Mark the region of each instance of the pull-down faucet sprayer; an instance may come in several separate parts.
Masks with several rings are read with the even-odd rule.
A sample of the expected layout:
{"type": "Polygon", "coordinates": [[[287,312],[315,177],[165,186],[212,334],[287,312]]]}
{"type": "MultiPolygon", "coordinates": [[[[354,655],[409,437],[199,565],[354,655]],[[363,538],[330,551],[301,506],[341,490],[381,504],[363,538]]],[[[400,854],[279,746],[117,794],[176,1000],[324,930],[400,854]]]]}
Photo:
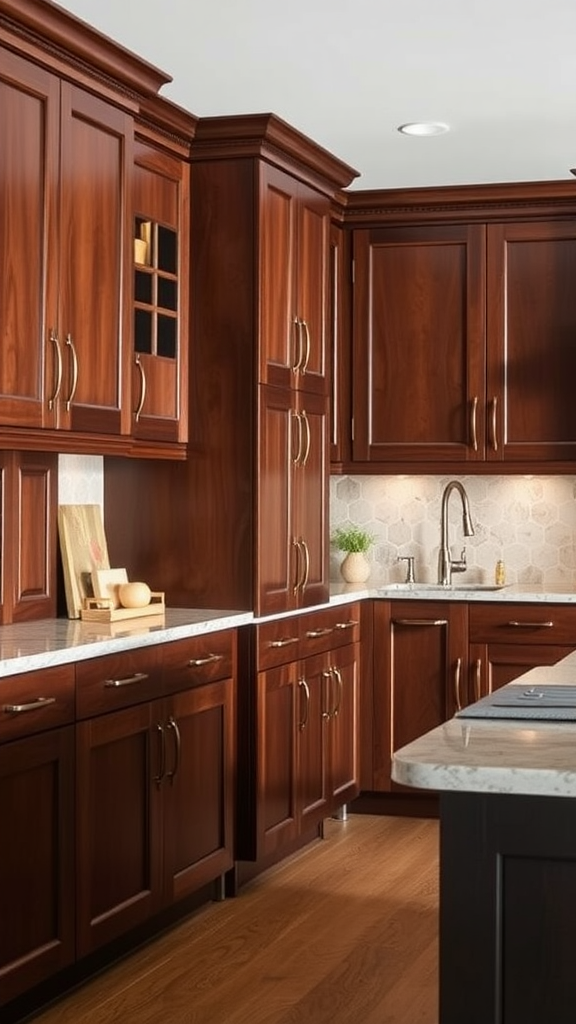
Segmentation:
{"type": "Polygon", "coordinates": [[[461,498],[463,518],[463,532],[465,537],[474,536],[474,529],[471,516],[468,497],[464,487],[458,480],[452,480],[446,486],[442,495],[441,510],[441,544],[439,554],[438,580],[440,585],[447,586],[451,584],[452,572],[464,572],[467,567],[465,547],[462,551],[460,559],[452,560],[448,539],[448,506],[450,496],[453,490],[457,490],[461,498]]]}

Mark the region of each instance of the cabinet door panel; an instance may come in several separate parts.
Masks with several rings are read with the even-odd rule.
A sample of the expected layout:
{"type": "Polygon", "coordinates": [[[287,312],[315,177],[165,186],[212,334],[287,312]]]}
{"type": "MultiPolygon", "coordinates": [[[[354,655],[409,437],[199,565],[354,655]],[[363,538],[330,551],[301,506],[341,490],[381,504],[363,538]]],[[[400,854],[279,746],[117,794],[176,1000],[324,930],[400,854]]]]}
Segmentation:
{"type": "Polygon", "coordinates": [[[360,461],[477,460],[483,457],[482,415],[484,395],[485,332],[484,328],[485,228],[472,226],[364,229],[354,233],[354,340],[353,459],[360,461]]]}
{"type": "Polygon", "coordinates": [[[573,651],[571,647],[549,644],[529,644],[522,646],[517,644],[475,643],[470,645],[470,689],[469,700],[475,701],[514,680],[524,673],[538,666],[553,665],[573,651]]]}
{"type": "Polygon", "coordinates": [[[293,522],[292,535],[294,541],[304,542],[306,546],[305,585],[299,590],[298,599],[301,606],[310,606],[327,602],[329,597],[329,560],[328,517],[329,507],[327,466],[328,462],[328,399],[322,396],[314,396],[301,392],[299,396],[298,409],[302,431],[302,448],[300,456],[293,464],[294,468],[293,522]]]}
{"type": "Polygon", "coordinates": [[[273,852],[297,836],[296,747],[295,743],[297,674],[295,665],[285,665],[258,674],[258,713],[257,738],[259,757],[257,785],[258,851],[259,855],[273,852]]]}
{"type": "Polygon", "coordinates": [[[494,433],[488,447],[489,458],[496,460],[568,460],[576,457],[576,419],[574,414],[573,383],[576,373],[576,293],[574,287],[576,272],[576,225],[572,222],[491,225],[488,229],[488,316],[489,362],[488,402],[496,400],[494,433]]]}
{"type": "Polygon", "coordinates": [[[296,324],[297,304],[295,271],[297,237],[297,183],[293,178],[270,166],[262,166],[260,180],[260,382],[282,386],[292,386],[294,379],[294,367],[298,361],[300,337],[296,324]]]}
{"type": "Polygon", "coordinates": [[[62,424],[79,431],[125,434],[129,429],[129,408],[128,403],[129,361],[127,317],[130,313],[122,291],[129,278],[130,230],[127,212],[127,169],[130,165],[132,121],[128,115],[73,86],[64,84],[62,90],[61,226],[60,231],[60,329],[65,367],[61,406],[62,424]]]}
{"type": "Polygon", "coordinates": [[[48,395],[54,393],[54,367],[48,339],[50,331],[57,329],[55,302],[57,280],[47,276],[56,254],[48,251],[48,238],[55,225],[58,158],[60,89],[58,79],[6,50],[0,48],[0,122],[2,126],[2,145],[0,149],[0,196],[2,211],[0,219],[0,335],[2,346],[0,365],[0,423],[36,427],[51,425],[54,417],[44,400],[44,376],[48,395]],[[50,295],[46,295],[46,281],[50,295]]]}
{"type": "Polygon", "coordinates": [[[329,706],[332,695],[330,688],[331,679],[326,655],[319,655],[298,663],[298,762],[297,766],[299,826],[303,832],[326,817],[328,804],[327,783],[328,766],[327,761],[329,719],[329,706]]]}
{"type": "Polygon", "coordinates": [[[332,687],[334,695],[329,710],[331,714],[329,735],[330,743],[330,772],[329,789],[332,808],[338,807],[356,797],[359,791],[359,754],[358,737],[359,731],[360,643],[351,644],[331,653],[332,687]]]}
{"type": "Polygon", "coordinates": [[[329,311],[328,297],[329,271],[328,267],[330,218],[329,203],[326,197],[300,184],[299,192],[298,258],[298,296],[297,309],[299,318],[303,323],[300,328],[303,349],[302,368],[298,376],[298,387],[308,392],[312,391],[326,394],[328,389],[327,368],[327,348],[326,341],[329,311]]]}
{"type": "Polygon", "coordinates": [[[161,863],[162,825],[160,810],[160,787],[154,783],[154,777],[161,774],[161,707],[159,701],[99,717],[77,724],[78,822],[78,848],[77,859],[78,953],[81,957],[146,920],[160,906],[161,890],[160,877],[161,863]],[[158,739],[158,750],[151,750],[152,726],[158,739]]]}
{"type": "Polygon", "coordinates": [[[0,851],[0,950],[0,1004],[8,1001],[71,963],[74,956],[74,733],[72,725],[0,746],[0,819],[5,825],[0,851]]]}
{"type": "Polygon", "coordinates": [[[296,548],[292,542],[293,460],[296,447],[294,419],[291,392],[279,388],[259,387],[260,419],[260,453],[257,483],[257,567],[258,593],[256,597],[256,612],[261,615],[284,611],[297,606],[297,596],[294,587],[299,569],[296,548]]]}
{"type": "Polygon", "coordinates": [[[388,610],[386,602],[376,602],[374,610],[374,659],[379,671],[375,678],[374,697],[374,789],[379,790],[397,789],[397,785],[391,782],[391,756],[394,751],[441,724],[452,716],[457,707],[466,704],[467,657],[468,653],[467,608],[463,603],[427,602],[391,602],[388,610]]]}
{"type": "Polygon", "coordinates": [[[167,774],[163,784],[165,811],[165,878],[166,898],[171,902],[186,895],[231,868],[233,863],[233,735],[234,709],[232,680],[228,679],[181,693],[171,699],[167,707],[167,745],[172,748],[167,758],[167,774]]]}

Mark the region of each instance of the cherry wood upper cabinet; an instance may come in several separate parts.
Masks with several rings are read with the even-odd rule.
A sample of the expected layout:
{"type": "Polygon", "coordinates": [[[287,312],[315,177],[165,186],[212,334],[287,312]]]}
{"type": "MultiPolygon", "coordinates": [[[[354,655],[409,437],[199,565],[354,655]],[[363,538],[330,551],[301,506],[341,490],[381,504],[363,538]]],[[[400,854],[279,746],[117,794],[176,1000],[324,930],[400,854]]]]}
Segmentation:
{"type": "Polygon", "coordinates": [[[486,439],[488,460],[507,462],[547,462],[573,460],[576,456],[576,409],[573,392],[576,366],[576,220],[488,225],[487,296],[487,323],[488,357],[486,403],[486,439]]]}
{"type": "Polygon", "coordinates": [[[0,285],[1,330],[3,357],[0,372],[0,421],[3,426],[64,429],[90,433],[123,434],[130,428],[127,398],[129,377],[124,346],[128,314],[123,291],[127,268],[128,157],[132,136],[132,118],[128,113],[59,78],[33,63],[3,49],[0,77],[0,111],[5,139],[0,159],[3,193],[0,241],[4,271],[0,285]]]}
{"type": "Polygon", "coordinates": [[[482,225],[420,226],[362,229],[354,233],[353,461],[475,461],[484,456],[483,436],[478,421],[484,406],[485,328],[485,229],[482,225]]]}
{"type": "Polygon", "coordinates": [[[169,442],[184,442],[187,437],[188,308],[189,302],[189,165],[186,161],[138,139],[135,146],[135,163],[133,175],[134,259],[133,366],[132,433],[135,438],[169,442]]]}
{"type": "MultiPolygon", "coordinates": [[[[576,420],[571,385],[576,367],[576,294],[573,287],[576,270],[576,204],[570,183],[554,182],[367,193],[366,198],[351,195],[345,216],[353,241],[353,409],[348,421],[352,438],[351,460],[341,455],[344,467],[376,471],[377,464],[398,471],[404,462],[412,471],[440,471],[447,463],[453,471],[485,471],[503,464],[512,471],[572,471],[576,450],[576,420]]],[[[344,398],[340,392],[341,417],[347,416],[344,398]]]]}
{"type": "Polygon", "coordinates": [[[261,165],[260,177],[260,382],[324,393],[328,390],[325,343],[328,317],[330,198],[271,165],[261,165]]]}
{"type": "Polygon", "coordinates": [[[124,299],[124,283],[127,278],[130,231],[127,175],[130,164],[133,127],[132,118],[123,111],[67,83],[62,84],[60,223],[55,237],[59,259],[50,265],[58,276],[57,286],[51,279],[47,319],[48,330],[58,351],[54,393],[60,427],[82,432],[126,434],[130,429],[129,404],[129,308],[124,299]]]}
{"type": "Polygon", "coordinates": [[[0,423],[16,426],[39,427],[54,425],[56,418],[54,403],[50,401],[55,389],[54,353],[50,341],[45,342],[45,283],[49,261],[48,234],[56,219],[57,195],[60,84],[58,79],[47,71],[0,47],[0,119],[3,142],[0,148],[1,214],[0,219],[0,257],[2,268],[0,279],[0,340],[2,352],[0,363],[0,423]]]}

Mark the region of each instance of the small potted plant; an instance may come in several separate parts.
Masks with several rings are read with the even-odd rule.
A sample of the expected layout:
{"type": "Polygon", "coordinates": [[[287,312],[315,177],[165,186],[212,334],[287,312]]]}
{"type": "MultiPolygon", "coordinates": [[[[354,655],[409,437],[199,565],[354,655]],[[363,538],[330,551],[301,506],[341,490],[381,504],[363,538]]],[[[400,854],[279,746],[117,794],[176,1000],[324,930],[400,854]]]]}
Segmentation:
{"type": "Polygon", "coordinates": [[[346,553],[340,567],[341,574],[347,583],[363,583],[370,577],[371,567],[366,557],[366,553],[374,542],[374,536],[369,532],[354,525],[337,527],[331,539],[338,549],[346,553]]]}

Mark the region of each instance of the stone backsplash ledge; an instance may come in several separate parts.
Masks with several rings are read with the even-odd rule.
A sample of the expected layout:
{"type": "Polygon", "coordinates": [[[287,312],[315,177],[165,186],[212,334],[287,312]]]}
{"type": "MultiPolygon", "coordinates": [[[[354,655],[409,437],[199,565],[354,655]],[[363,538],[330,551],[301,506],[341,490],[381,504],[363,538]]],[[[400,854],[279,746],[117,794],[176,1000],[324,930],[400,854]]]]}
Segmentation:
{"type": "MultiPolygon", "coordinates": [[[[451,494],[449,508],[449,542],[454,557],[466,546],[468,571],[457,577],[457,582],[493,583],[496,560],[504,559],[507,584],[535,584],[551,591],[556,587],[576,590],[576,476],[516,477],[457,477],[464,484],[469,498],[475,533],[470,539],[463,536],[460,498],[457,493],[451,494]]],[[[373,578],[385,582],[399,582],[405,578],[405,563],[397,563],[398,556],[411,555],[415,557],[416,580],[423,582],[436,582],[440,541],[441,501],[444,487],[453,478],[427,476],[353,477],[331,477],[330,488],[331,529],[350,521],[368,530],[375,536],[375,543],[368,556],[373,568],[373,578]]],[[[339,568],[343,555],[331,546],[331,579],[341,580],[339,568]]]]}

